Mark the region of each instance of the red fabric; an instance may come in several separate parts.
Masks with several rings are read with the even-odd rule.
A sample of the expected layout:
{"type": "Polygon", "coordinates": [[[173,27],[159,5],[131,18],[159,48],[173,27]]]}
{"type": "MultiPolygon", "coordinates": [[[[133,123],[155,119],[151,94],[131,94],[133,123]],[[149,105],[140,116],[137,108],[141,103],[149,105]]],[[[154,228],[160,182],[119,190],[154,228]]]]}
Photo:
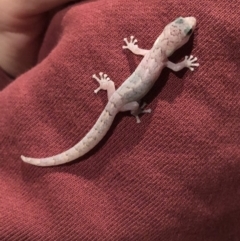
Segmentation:
{"type": "Polygon", "coordinates": [[[232,2],[228,0],[214,1],[141,0],[135,1],[101,0],[103,1],[86,1],[70,6],[55,15],[49,27],[39,55],[39,64],[6,87],[0,94],[0,240],[14,241],[29,240],[104,240],[219,241],[240,240],[240,103],[239,44],[240,34],[239,1],[232,2]],[[108,74],[118,86],[131,74],[141,59],[127,51],[122,50],[123,38],[134,34],[139,41],[139,46],[149,49],[166,24],[180,15],[184,16],[193,15],[198,19],[198,27],[193,39],[171,59],[177,62],[187,54],[191,53],[198,57],[200,65],[194,72],[186,71],[177,74],[165,69],[155,86],[145,99],[154,113],[142,116],[142,123],[137,125],[135,118],[125,113],[119,114],[106,138],[90,153],[70,164],[51,168],[42,168],[24,164],[20,159],[21,154],[34,157],[44,157],[56,154],[72,146],[82,138],[95,122],[107,101],[106,93],[102,91],[96,96],[92,91],[97,88],[97,83],[91,78],[92,74],[102,71],[108,74]]]}

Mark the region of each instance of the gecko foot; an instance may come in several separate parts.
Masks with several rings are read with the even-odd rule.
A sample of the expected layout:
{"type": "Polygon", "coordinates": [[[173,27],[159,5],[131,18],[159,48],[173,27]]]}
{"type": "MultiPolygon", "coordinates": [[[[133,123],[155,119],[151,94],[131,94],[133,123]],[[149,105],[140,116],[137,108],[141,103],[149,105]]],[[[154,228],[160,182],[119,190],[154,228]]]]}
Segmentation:
{"type": "Polygon", "coordinates": [[[186,67],[190,69],[192,71],[195,69],[192,67],[195,67],[199,66],[199,63],[195,62],[197,61],[197,57],[193,57],[192,54],[190,57],[186,56],[185,55],[185,59],[184,61],[186,65],[186,67]]]}
{"type": "Polygon", "coordinates": [[[99,90],[107,90],[109,87],[109,82],[112,82],[110,78],[109,78],[107,74],[103,74],[101,71],[99,74],[100,78],[99,79],[95,73],[92,77],[98,82],[100,86],[96,89],[95,88],[94,93],[96,93],[97,94],[99,90]]]}
{"type": "Polygon", "coordinates": [[[138,49],[138,45],[136,44],[137,42],[137,38],[136,40],[134,36],[132,36],[131,35],[130,40],[129,42],[127,38],[124,38],[124,42],[127,44],[121,47],[124,49],[130,49],[128,50],[135,51],[133,50],[138,49]]]}
{"type": "Polygon", "coordinates": [[[139,114],[146,113],[151,113],[152,110],[150,109],[144,109],[144,107],[148,104],[144,103],[143,104],[138,110],[137,113],[134,113],[135,118],[136,116],[136,121],[137,123],[141,123],[141,121],[139,117],[139,114]]]}
{"type": "Polygon", "coordinates": [[[144,109],[147,104],[144,102],[140,108],[140,110],[141,112],[139,113],[151,113],[152,110],[150,109],[144,109]]]}

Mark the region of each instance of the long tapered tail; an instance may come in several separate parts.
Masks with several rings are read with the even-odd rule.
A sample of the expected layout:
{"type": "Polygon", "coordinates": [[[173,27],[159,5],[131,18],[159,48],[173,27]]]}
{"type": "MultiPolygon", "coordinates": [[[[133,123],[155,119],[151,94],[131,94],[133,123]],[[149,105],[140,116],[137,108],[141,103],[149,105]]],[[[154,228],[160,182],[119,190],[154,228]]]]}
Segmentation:
{"type": "Polygon", "coordinates": [[[110,128],[113,121],[117,113],[117,110],[114,110],[108,111],[108,103],[93,127],[92,128],[85,136],[83,139],[74,146],[66,151],[54,156],[45,158],[34,158],[22,156],[21,157],[22,160],[27,163],[38,166],[54,166],[67,163],[72,161],[82,156],[88,152],[100,142],[110,128]]]}

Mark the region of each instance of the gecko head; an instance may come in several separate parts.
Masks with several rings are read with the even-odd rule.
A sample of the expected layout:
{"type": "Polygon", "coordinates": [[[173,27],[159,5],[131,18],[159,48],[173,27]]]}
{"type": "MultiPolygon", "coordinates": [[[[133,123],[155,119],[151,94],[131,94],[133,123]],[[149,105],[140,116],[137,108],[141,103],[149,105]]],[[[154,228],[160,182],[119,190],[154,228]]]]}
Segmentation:
{"type": "Polygon", "coordinates": [[[193,17],[179,17],[165,27],[164,32],[165,32],[165,36],[168,36],[168,48],[167,55],[169,56],[177,49],[184,45],[189,39],[195,29],[196,25],[196,19],[193,17]]]}

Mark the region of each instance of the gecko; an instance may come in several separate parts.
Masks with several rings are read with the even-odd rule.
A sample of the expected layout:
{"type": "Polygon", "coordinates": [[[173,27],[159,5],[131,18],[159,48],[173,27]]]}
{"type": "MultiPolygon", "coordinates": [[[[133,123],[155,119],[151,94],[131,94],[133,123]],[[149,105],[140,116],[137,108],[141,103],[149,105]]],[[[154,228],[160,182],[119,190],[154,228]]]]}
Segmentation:
{"type": "Polygon", "coordinates": [[[139,113],[150,113],[152,109],[146,109],[144,108],[146,104],[140,105],[141,100],[153,86],[164,68],[166,67],[174,71],[179,71],[186,67],[193,71],[195,67],[200,65],[197,62],[197,58],[190,55],[190,57],[186,56],[182,62],[178,63],[174,63],[168,60],[168,57],[172,55],[175,51],[187,43],[189,39],[196,27],[196,17],[178,17],[178,18],[166,25],[162,32],[156,40],[150,50],[142,49],[138,47],[137,39],[133,36],[129,38],[124,38],[125,45],[121,48],[130,50],[133,53],[137,55],[143,56],[143,58],[135,70],[122,84],[118,89],[115,89],[115,85],[108,75],[100,72],[98,76],[95,73],[92,77],[99,83],[99,87],[93,92],[98,93],[99,90],[106,90],[107,92],[108,101],[104,109],[90,131],[75,145],[69,149],[61,153],[54,156],[43,158],[36,158],[26,157],[22,155],[21,158],[24,162],[38,166],[54,166],[64,164],[72,161],[84,155],[97,145],[104,137],[110,128],[116,115],[120,112],[130,111],[131,114],[136,117],[137,123],[140,123],[139,113]]]}

